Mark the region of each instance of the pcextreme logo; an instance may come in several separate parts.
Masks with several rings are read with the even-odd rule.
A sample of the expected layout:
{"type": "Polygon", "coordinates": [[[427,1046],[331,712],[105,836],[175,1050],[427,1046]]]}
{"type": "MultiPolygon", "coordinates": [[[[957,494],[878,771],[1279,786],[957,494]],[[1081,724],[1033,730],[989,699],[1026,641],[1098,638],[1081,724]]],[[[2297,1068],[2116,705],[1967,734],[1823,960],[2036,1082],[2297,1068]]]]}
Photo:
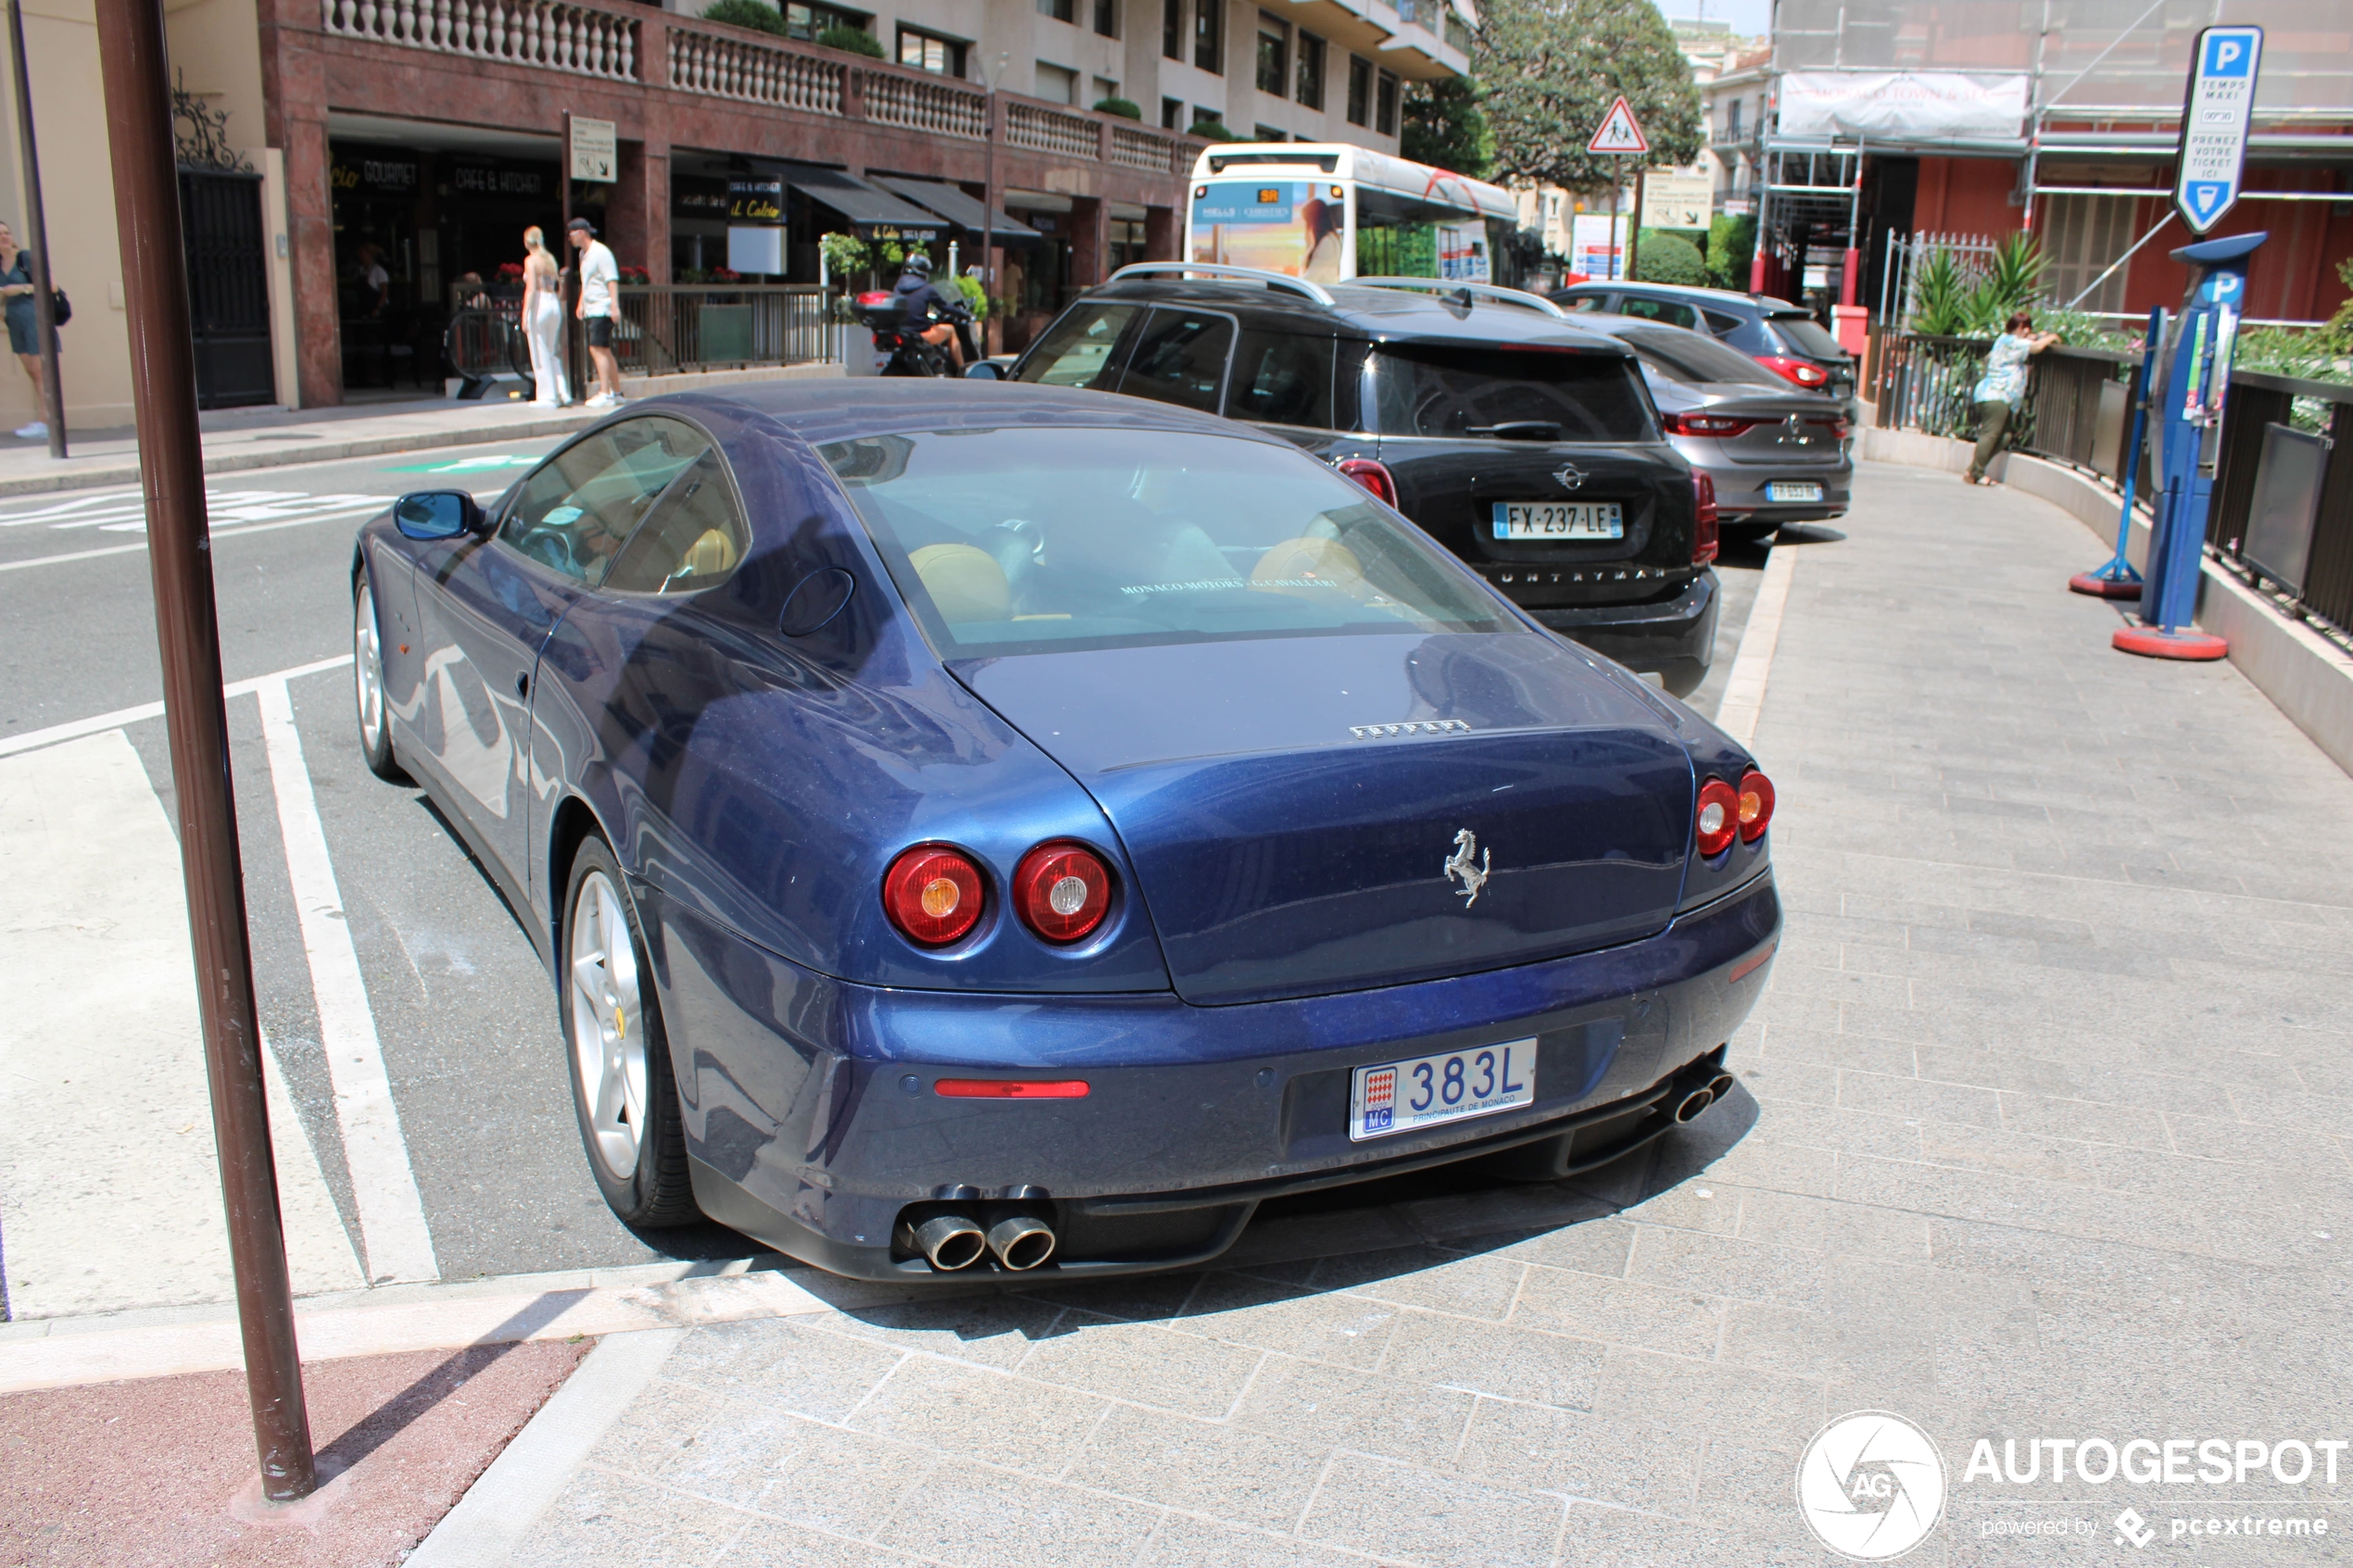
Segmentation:
{"type": "Polygon", "coordinates": [[[1869,1562],[1893,1560],[1913,1549],[1931,1533],[1943,1513],[1946,1491],[1945,1464],[1934,1442],[1917,1425],[1892,1411],[1864,1411],[1835,1419],[1814,1436],[1802,1456],[1796,1480],[1796,1499],[1808,1525],[1826,1547],[1849,1559],[1869,1562]]]}

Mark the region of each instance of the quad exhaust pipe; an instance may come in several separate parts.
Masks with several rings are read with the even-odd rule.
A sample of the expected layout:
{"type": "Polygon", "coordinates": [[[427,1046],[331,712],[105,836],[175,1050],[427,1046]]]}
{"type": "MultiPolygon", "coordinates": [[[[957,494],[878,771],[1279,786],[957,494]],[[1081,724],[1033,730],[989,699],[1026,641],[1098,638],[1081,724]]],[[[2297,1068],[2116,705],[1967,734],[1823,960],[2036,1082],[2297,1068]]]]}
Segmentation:
{"type": "Polygon", "coordinates": [[[1059,1241],[1051,1223],[1032,1211],[1001,1212],[987,1226],[967,1213],[937,1214],[912,1224],[901,1223],[900,1245],[924,1257],[937,1272],[950,1273],[966,1270],[992,1254],[998,1264],[1009,1272],[1026,1272],[1041,1266],[1052,1257],[1059,1241]]]}

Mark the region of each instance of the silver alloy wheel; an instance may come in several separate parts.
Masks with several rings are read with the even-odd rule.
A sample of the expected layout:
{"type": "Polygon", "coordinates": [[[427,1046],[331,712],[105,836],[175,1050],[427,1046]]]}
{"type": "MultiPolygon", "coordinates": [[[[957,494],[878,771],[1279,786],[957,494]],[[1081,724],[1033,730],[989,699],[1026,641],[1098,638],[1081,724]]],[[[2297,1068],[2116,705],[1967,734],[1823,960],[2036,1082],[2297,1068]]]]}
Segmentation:
{"type": "Polygon", "coordinates": [[[598,1160],[612,1178],[625,1181],[636,1172],[648,1094],[645,1024],[634,942],[618,890],[602,871],[591,871],[581,880],[568,921],[572,996],[572,1035],[576,1084],[598,1160]]]}
{"type": "Polygon", "coordinates": [[[373,607],[371,587],[363,583],[355,600],[354,659],[357,709],[362,742],[371,757],[382,749],[384,721],[384,681],[378,628],[373,607]]]}

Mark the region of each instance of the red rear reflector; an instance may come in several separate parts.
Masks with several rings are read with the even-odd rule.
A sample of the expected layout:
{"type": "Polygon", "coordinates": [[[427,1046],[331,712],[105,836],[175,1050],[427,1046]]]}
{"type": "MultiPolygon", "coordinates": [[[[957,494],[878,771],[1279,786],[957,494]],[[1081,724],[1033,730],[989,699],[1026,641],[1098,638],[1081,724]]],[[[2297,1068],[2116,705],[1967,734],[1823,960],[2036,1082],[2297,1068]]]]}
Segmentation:
{"type": "Polygon", "coordinates": [[[1014,1099],[1078,1098],[1089,1095],[1089,1084],[1084,1080],[988,1080],[943,1078],[935,1082],[935,1091],[941,1097],[1014,1099]]]}
{"type": "Polygon", "coordinates": [[[1693,839],[1702,857],[1712,858],[1730,847],[1738,831],[1739,798],[1732,786],[1719,779],[1708,779],[1698,793],[1693,839]]]}
{"type": "Polygon", "coordinates": [[[1726,975],[1726,984],[1736,984],[1764,966],[1773,956],[1778,947],[1777,943],[1768,946],[1733,967],[1726,975]]]}
{"type": "Polygon", "coordinates": [[[1753,843],[1766,832],[1774,810],[1776,795],[1769,779],[1760,771],[1753,770],[1743,775],[1738,790],[1737,816],[1740,836],[1743,842],[1753,843]]]}
{"type": "Polygon", "coordinates": [[[1704,470],[1693,470],[1692,476],[1695,502],[1695,519],[1692,564],[1705,565],[1718,558],[1720,546],[1719,516],[1712,477],[1704,470]]]}
{"type": "Polygon", "coordinates": [[[929,844],[912,847],[895,859],[883,883],[883,899],[888,918],[908,938],[928,947],[954,942],[969,933],[981,916],[984,900],[983,884],[976,865],[963,853],[945,845],[929,844]]]}
{"type": "Polygon", "coordinates": [[[1013,879],[1013,901],[1025,922],[1038,935],[1051,941],[1065,943],[1078,940],[1098,928],[1109,908],[1112,879],[1100,859],[1083,845],[1068,842],[1041,844],[1029,851],[1019,864],[1013,879]]]}
{"type": "Polygon", "coordinates": [[[1393,508],[1396,505],[1398,493],[1392,474],[1383,464],[1372,458],[1351,458],[1339,460],[1334,467],[1393,508]]]}

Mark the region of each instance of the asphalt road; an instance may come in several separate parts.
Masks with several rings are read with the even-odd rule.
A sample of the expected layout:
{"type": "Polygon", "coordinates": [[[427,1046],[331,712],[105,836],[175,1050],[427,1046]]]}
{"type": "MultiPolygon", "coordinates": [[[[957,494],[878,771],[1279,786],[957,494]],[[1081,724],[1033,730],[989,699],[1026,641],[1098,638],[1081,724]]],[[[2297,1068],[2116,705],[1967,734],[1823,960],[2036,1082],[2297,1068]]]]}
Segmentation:
{"type": "MultiPolygon", "coordinates": [[[[636,1236],[612,1219],[589,1178],[576,1134],[550,984],[510,910],[422,790],[382,784],[364,770],[354,736],[349,666],[344,664],[285,681],[304,771],[359,970],[436,1272],[444,1279],[747,1254],[757,1249],[719,1226],[636,1236]]],[[[111,489],[0,501],[0,767],[21,736],[156,702],[161,692],[138,495],[111,489]]],[[[224,674],[233,684],[340,658],[349,652],[349,565],[356,525],[400,490],[459,484],[490,497],[553,443],[543,440],[226,475],[210,487],[224,674]]],[[[342,1223],[365,1256],[352,1171],[376,1157],[346,1150],[349,1097],[339,1113],[315,977],[290,873],[283,778],[274,792],[260,696],[233,696],[229,710],[249,910],[265,1033],[342,1223]]],[[[1735,545],[1719,563],[1725,605],[1715,671],[1693,701],[1712,711],[1730,668],[1767,551],[1735,545]]],[[[164,725],[150,716],[120,723],[169,818],[173,796],[164,725]]],[[[96,1013],[111,981],[94,972],[57,977],[57,985],[86,989],[96,1013]]],[[[42,1193],[0,1192],[0,1213],[47,1201],[42,1193]]],[[[145,1201],[139,1191],[83,1194],[96,1207],[145,1201]]]]}

